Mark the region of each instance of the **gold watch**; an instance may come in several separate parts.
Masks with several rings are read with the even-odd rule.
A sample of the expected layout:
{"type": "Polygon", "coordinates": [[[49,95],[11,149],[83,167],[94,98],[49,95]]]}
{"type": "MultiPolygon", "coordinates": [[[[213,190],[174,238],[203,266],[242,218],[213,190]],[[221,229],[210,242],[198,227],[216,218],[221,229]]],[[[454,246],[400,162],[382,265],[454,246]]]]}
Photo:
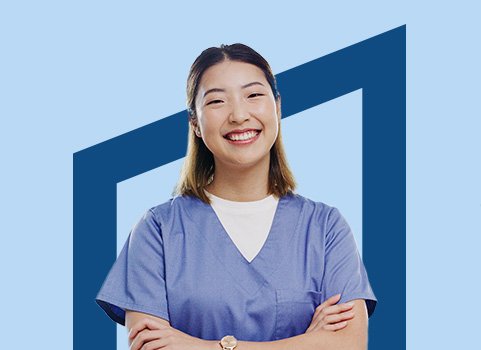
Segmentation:
{"type": "Polygon", "coordinates": [[[230,335],[226,335],[221,339],[220,344],[223,350],[232,350],[236,348],[237,344],[237,340],[234,336],[230,335]]]}

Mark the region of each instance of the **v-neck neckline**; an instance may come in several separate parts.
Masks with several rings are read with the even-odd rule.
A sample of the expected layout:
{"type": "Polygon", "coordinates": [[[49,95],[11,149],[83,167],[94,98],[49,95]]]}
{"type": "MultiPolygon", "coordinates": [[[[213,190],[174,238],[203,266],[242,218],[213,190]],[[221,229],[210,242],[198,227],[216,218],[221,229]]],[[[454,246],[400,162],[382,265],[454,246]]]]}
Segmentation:
{"type": "Polygon", "coordinates": [[[215,230],[224,237],[228,237],[225,240],[230,250],[235,251],[239,259],[245,264],[250,265],[254,265],[257,259],[263,252],[265,247],[268,246],[273,239],[272,236],[276,233],[273,229],[275,224],[278,219],[280,207],[285,196],[284,197],[280,197],[276,205],[276,208],[272,222],[269,229],[268,235],[261,248],[254,258],[249,262],[242,253],[231,237],[222,223],[219,217],[211,204],[208,205],[212,213],[215,217],[217,222],[217,226],[219,226],[219,230],[215,230]]]}
{"type": "Polygon", "coordinates": [[[267,239],[261,249],[250,263],[239,250],[221,223],[212,206],[195,197],[191,197],[191,205],[187,211],[193,222],[193,226],[200,236],[207,241],[213,253],[221,264],[230,274],[238,287],[251,295],[256,294],[268,281],[277,269],[283,262],[290,246],[289,244],[298,227],[302,206],[301,201],[296,200],[296,194],[288,194],[279,198],[277,206],[267,239]]]}

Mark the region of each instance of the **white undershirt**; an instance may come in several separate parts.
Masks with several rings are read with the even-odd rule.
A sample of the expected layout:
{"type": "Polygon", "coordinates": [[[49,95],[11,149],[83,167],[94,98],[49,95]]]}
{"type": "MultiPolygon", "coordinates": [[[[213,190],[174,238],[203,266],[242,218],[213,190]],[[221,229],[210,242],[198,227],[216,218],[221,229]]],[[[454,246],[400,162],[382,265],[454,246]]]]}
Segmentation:
{"type": "Polygon", "coordinates": [[[211,201],[211,205],[225,230],[229,235],[231,239],[247,261],[251,262],[259,252],[263,246],[268,236],[278,204],[278,198],[271,194],[267,197],[261,200],[245,202],[231,201],[216,196],[205,190],[204,191],[211,201]]]}

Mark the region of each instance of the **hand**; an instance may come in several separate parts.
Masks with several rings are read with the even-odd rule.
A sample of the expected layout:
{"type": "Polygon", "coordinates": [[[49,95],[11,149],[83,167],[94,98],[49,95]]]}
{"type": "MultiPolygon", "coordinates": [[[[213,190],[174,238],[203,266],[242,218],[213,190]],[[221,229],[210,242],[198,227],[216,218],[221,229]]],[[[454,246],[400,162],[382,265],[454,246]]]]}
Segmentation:
{"type": "Polygon", "coordinates": [[[305,333],[317,330],[337,331],[347,326],[347,320],[354,318],[354,311],[350,311],[354,305],[352,302],[335,305],[340,299],[341,294],[337,294],[328,299],[317,307],[310,325],[305,333]]]}
{"type": "Polygon", "coordinates": [[[159,349],[168,350],[192,350],[207,349],[211,348],[210,342],[189,335],[170,326],[162,324],[150,318],[145,318],[138,322],[130,331],[129,336],[130,350],[155,350],[159,349]]]}

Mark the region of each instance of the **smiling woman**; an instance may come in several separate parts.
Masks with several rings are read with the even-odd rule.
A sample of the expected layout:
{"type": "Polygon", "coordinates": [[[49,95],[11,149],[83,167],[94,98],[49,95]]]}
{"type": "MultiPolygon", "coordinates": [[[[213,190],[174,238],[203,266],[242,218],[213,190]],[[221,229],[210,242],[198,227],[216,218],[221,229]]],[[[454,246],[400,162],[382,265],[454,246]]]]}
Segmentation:
{"type": "Polygon", "coordinates": [[[330,349],[334,348],[367,349],[367,319],[373,312],[377,301],[372,291],[350,227],[336,208],[295,193],[295,182],[284,153],[281,136],[281,98],[269,65],[257,52],[242,43],[211,48],[202,52],[192,65],[187,84],[187,100],[189,119],[189,143],[183,169],[172,198],[148,210],[132,231],[96,298],[97,302],[114,321],[127,326],[130,331],[129,342],[134,350],[145,346],[151,349],[252,349],[330,349]]]}

